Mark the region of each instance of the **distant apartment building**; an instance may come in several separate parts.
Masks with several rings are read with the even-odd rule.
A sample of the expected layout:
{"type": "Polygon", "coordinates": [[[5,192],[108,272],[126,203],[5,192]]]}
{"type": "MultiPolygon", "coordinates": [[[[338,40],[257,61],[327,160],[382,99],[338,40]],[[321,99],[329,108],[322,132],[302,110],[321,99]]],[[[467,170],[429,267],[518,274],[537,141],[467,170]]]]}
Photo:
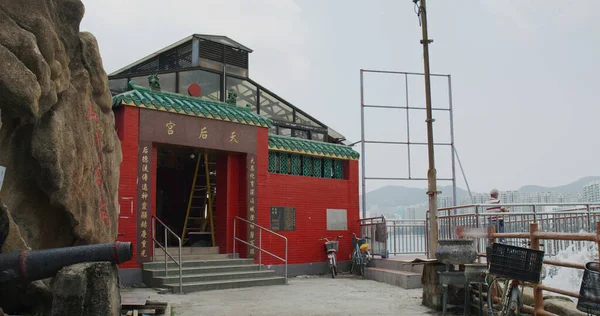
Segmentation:
{"type": "Polygon", "coordinates": [[[449,196],[438,196],[437,200],[438,202],[438,208],[445,208],[454,206],[454,201],[453,197],[449,196]]]}
{"type": "Polygon", "coordinates": [[[600,202],[600,181],[593,181],[583,187],[583,194],[582,196],[583,202],[600,202]]]}

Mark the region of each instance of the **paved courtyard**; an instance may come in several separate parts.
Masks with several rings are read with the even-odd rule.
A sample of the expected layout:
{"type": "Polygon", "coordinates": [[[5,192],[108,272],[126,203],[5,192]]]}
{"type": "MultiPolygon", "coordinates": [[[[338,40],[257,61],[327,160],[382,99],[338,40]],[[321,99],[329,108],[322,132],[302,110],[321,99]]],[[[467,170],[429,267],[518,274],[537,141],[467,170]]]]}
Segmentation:
{"type": "Polygon", "coordinates": [[[170,302],[176,316],[196,316],[200,315],[223,316],[227,315],[246,316],[296,315],[300,316],[367,315],[439,315],[421,304],[422,289],[408,290],[386,284],[364,279],[354,276],[339,276],[335,279],[314,276],[291,278],[288,285],[222,290],[191,293],[186,295],[158,294],[151,289],[123,289],[123,295],[149,296],[147,299],[170,302]]]}

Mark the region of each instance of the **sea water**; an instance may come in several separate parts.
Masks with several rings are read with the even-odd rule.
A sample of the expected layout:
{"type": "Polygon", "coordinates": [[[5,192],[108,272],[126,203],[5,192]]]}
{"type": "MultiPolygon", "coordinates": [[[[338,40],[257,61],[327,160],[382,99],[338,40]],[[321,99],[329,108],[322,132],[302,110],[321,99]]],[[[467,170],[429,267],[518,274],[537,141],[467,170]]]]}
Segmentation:
{"type": "MultiPolygon", "coordinates": [[[[577,293],[579,293],[584,270],[580,269],[553,266],[549,265],[544,265],[543,275],[544,275],[542,283],[547,286],[561,289],[577,293]]],[[[580,247],[574,243],[562,250],[556,256],[546,256],[545,259],[563,262],[585,264],[588,262],[594,261],[598,254],[598,245],[594,242],[581,242],[580,247]]],[[[560,294],[544,291],[544,294],[555,295],[560,295],[560,294]]],[[[568,297],[575,302],[578,301],[574,298],[568,297]]]]}

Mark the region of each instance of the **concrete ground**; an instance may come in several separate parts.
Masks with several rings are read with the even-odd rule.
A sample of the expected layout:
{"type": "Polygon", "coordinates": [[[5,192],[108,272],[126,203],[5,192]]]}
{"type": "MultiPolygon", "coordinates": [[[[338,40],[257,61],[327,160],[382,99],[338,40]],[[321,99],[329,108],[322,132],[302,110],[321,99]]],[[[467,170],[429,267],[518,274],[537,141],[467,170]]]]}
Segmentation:
{"type": "Polygon", "coordinates": [[[289,285],[271,286],[199,292],[182,295],[170,294],[157,294],[153,289],[122,289],[122,296],[147,296],[147,299],[168,302],[174,310],[174,315],[181,316],[197,316],[201,315],[222,316],[228,315],[245,316],[296,315],[300,316],[367,315],[441,315],[421,305],[422,289],[408,290],[386,284],[364,279],[360,277],[339,275],[336,279],[325,277],[313,276],[290,278],[289,285]]]}

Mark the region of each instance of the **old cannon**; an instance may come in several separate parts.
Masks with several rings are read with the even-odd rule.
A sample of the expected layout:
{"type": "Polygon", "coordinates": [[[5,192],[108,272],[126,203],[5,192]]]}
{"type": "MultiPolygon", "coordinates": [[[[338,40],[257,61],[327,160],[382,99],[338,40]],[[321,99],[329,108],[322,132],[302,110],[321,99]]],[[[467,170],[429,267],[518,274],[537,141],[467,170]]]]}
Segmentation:
{"type": "Polygon", "coordinates": [[[107,261],[119,264],[130,260],[134,254],[131,242],[118,242],[112,243],[98,244],[31,251],[24,250],[19,252],[0,253],[0,282],[19,281],[27,282],[44,279],[55,276],[61,268],[75,264],[89,262],[96,262],[107,261]]]}

